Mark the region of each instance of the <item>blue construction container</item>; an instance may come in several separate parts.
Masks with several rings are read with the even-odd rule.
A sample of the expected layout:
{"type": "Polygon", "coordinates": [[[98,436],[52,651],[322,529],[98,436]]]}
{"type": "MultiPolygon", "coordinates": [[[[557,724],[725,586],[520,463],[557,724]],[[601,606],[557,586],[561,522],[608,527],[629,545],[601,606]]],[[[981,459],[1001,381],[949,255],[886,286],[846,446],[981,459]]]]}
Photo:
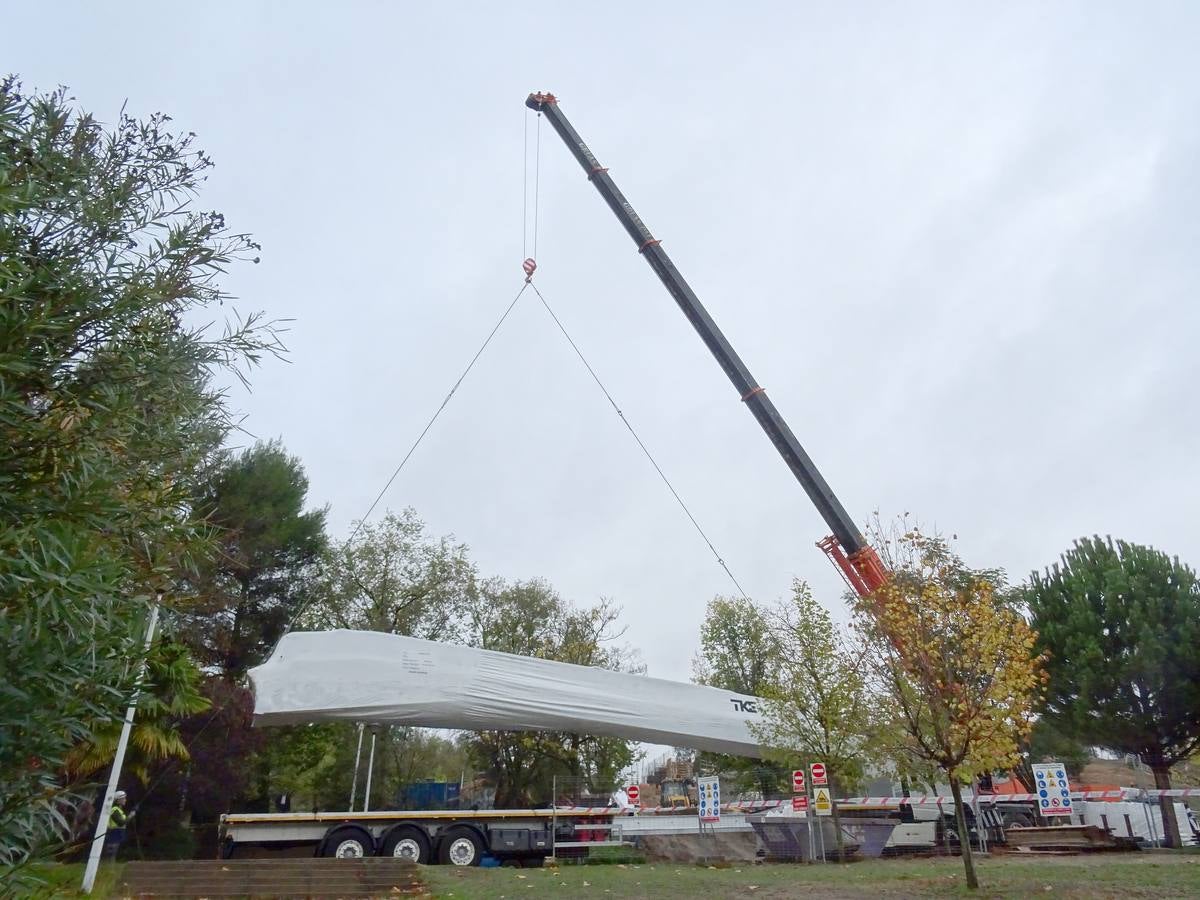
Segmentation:
{"type": "Polygon", "coordinates": [[[422,781],[407,785],[401,790],[398,800],[399,809],[425,809],[434,810],[459,808],[460,784],[456,782],[422,781]]]}

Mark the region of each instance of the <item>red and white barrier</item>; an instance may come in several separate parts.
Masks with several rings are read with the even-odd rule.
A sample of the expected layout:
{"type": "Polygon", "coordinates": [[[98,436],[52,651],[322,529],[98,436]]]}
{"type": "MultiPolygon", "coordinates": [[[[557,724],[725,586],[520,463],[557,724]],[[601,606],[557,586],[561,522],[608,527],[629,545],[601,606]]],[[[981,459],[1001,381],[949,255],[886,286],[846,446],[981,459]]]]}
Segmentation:
{"type": "MultiPolygon", "coordinates": [[[[1071,792],[1072,800],[1099,801],[1113,801],[1147,799],[1200,797],[1200,788],[1142,790],[1135,788],[1121,788],[1112,790],[1071,792]]],[[[948,795],[913,795],[907,798],[886,796],[865,796],[836,799],[838,805],[875,807],[889,809],[904,806],[944,806],[953,804],[953,797],[948,795]]],[[[791,804],[788,800],[747,801],[722,804],[722,811],[730,813],[760,812],[791,804]]],[[[1036,793],[1015,794],[981,794],[977,796],[964,795],[964,800],[974,803],[1032,802],[1040,799],[1036,793]]],[[[558,815],[593,816],[620,814],[621,810],[612,807],[557,807],[558,815]]],[[[679,812],[677,807],[642,807],[640,814],[670,814],[679,812]]]]}

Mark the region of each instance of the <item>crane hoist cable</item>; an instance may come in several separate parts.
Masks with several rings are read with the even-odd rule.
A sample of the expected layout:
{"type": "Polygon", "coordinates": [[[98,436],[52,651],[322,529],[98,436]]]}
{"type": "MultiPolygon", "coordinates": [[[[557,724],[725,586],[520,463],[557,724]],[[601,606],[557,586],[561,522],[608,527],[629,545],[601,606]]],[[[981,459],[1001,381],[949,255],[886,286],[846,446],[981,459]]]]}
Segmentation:
{"type": "Polygon", "coordinates": [[[522,258],[536,258],[537,254],[540,183],[540,138],[542,117],[540,113],[536,114],[534,161],[534,181],[532,197],[533,217],[532,235],[529,228],[529,210],[531,203],[529,184],[530,155],[529,148],[529,125],[530,111],[526,108],[524,118],[524,149],[522,165],[523,177],[522,232],[522,258]],[[532,253],[529,252],[532,243],[532,253]]]}

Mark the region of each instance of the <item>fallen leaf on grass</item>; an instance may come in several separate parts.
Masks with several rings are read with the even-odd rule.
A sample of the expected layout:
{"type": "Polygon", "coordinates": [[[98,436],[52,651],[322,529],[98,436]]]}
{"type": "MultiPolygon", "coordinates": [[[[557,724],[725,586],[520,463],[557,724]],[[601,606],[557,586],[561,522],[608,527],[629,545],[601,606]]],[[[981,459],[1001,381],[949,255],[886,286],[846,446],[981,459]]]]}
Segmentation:
{"type": "Polygon", "coordinates": [[[519,879],[526,879],[527,877],[526,875],[522,874],[518,874],[515,876],[519,879]]]}

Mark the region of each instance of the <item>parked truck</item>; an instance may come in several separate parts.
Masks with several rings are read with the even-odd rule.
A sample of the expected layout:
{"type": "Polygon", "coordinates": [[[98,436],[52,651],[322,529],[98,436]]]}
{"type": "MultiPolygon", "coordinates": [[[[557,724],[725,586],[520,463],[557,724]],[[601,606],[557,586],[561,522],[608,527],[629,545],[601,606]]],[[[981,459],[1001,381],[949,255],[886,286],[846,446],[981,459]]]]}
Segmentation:
{"type": "Polygon", "coordinates": [[[560,857],[579,856],[594,847],[621,843],[610,838],[612,818],[618,809],[593,808],[573,811],[552,809],[503,810],[453,810],[226,814],[221,819],[221,853],[224,858],[277,855],[355,858],[375,855],[401,857],[416,863],[476,866],[489,856],[502,863],[538,867],[551,852],[560,857]]]}

